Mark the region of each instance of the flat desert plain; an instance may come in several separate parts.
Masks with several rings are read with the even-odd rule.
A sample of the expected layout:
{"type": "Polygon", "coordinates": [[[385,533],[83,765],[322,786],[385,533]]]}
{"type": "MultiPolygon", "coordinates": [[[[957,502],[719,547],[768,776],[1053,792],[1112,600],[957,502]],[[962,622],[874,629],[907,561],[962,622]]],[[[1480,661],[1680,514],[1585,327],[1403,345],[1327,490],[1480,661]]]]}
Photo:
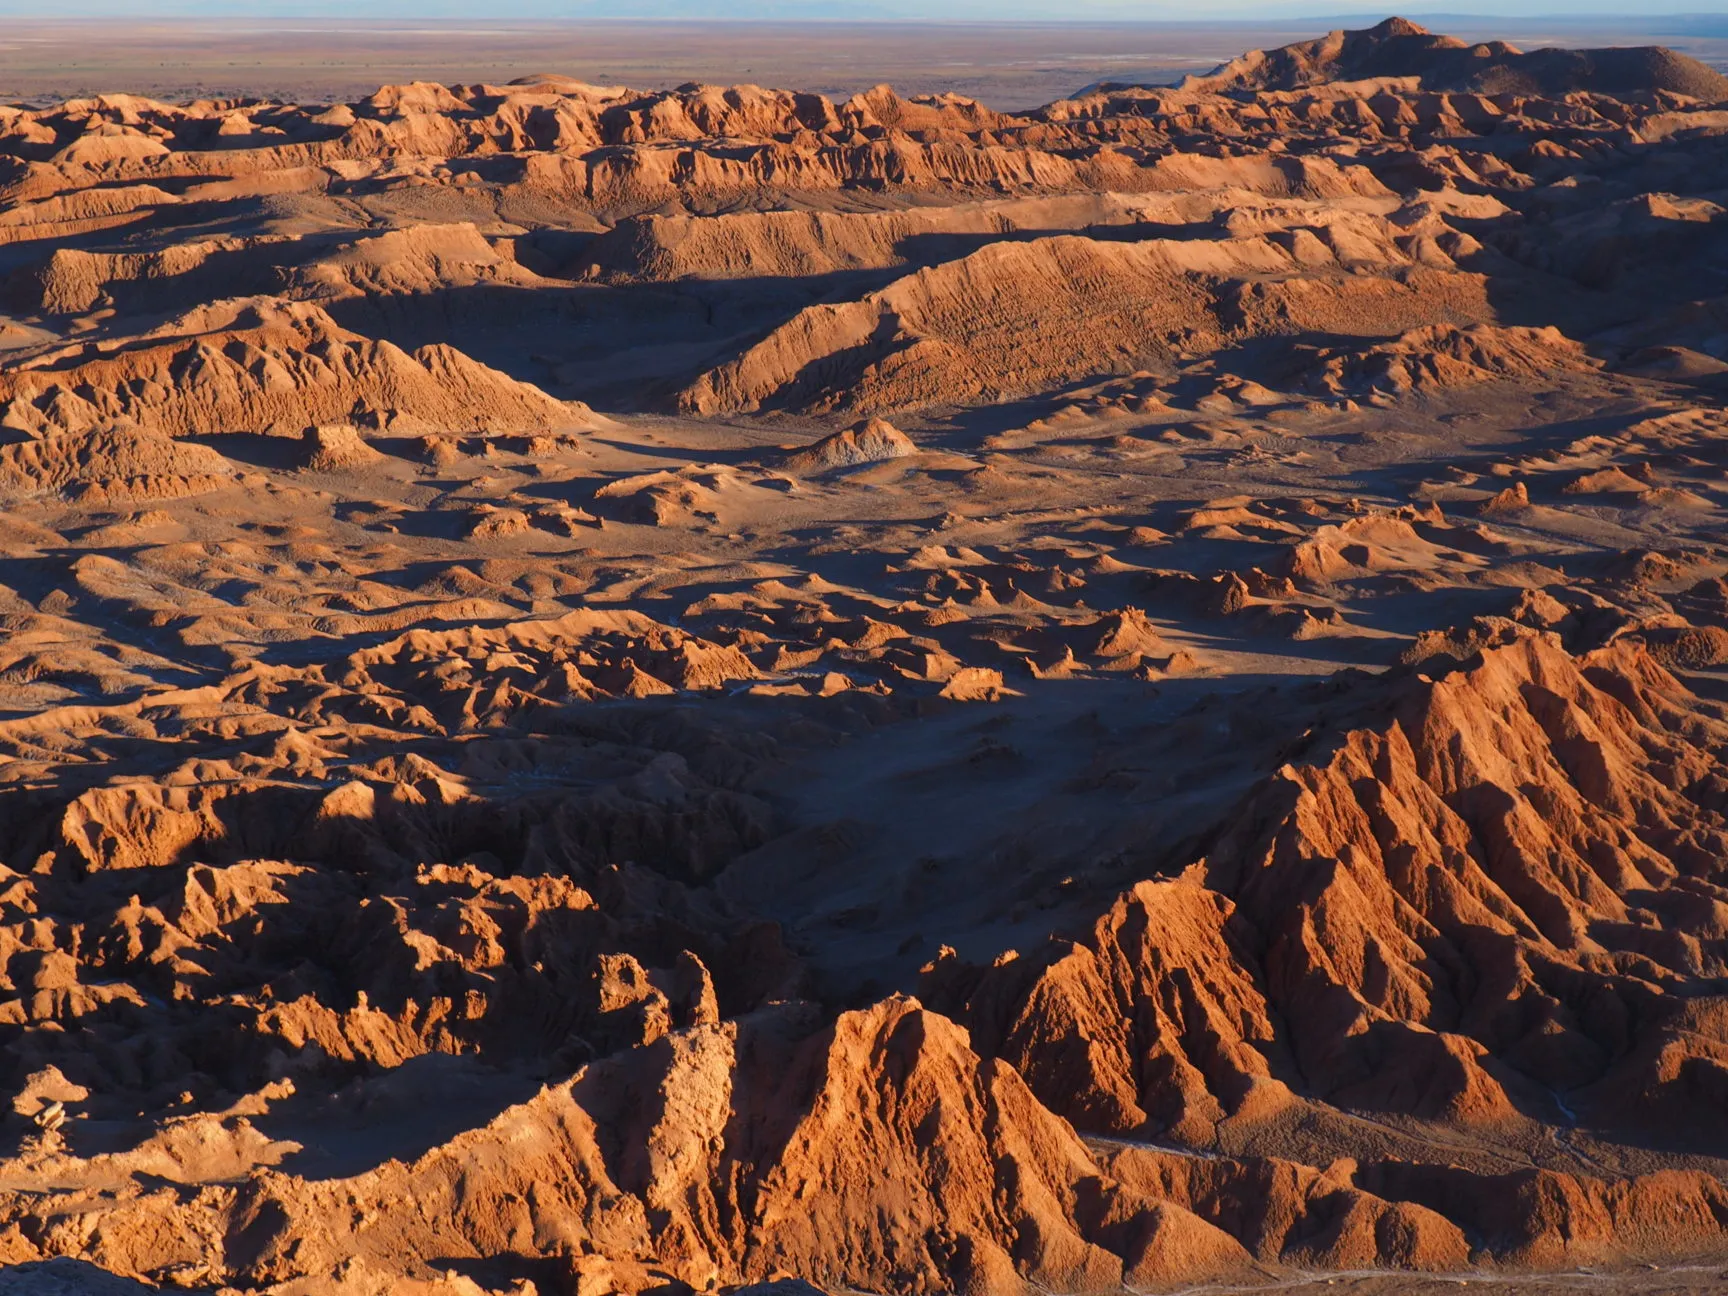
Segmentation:
{"type": "Polygon", "coordinates": [[[721,1293],[1702,1293],[1728,1281],[1728,77],[1666,47],[1566,49],[1451,38],[1399,19],[1256,50],[1163,87],[1104,77],[1029,109],[864,82],[844,94],[688,81],[646,90],[552,74],[412,80],[334,100],[101,93],[0,107],[0,1293],[561,1296],[721,1293]]]}

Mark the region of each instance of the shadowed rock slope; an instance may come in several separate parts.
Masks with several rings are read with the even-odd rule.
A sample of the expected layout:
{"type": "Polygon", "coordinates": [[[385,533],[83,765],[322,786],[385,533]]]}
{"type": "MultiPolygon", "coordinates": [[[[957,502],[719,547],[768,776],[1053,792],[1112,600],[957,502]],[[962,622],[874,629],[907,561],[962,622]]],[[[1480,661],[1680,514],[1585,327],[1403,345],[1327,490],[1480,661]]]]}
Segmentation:
{"type": "MultiPolygon", "coordinates": [[[[14,810],[7,841],[40,860],[8,888],[10,968],[30,975],[0,1012],[27,1089],[19,1108],[205,1083],[260,1093],[250,1106],[171,1118],[135,1150],[87,1159],[40,1139],[9,1164],[5,1235],[17,1260],[73,1245],[57,1218],[79,1204],[78,1251],[117,1271],[150,1274],[196,1264],[228,1283],[259,1287],[338,1274],[356,1291],[391,1271],[510,1252],[581,1283],[709,1286],[789,1271],[847,1286],[1104,1291],[1282,1266],[1460,1268],[1489,1263],[1572,1265],[1713,1245],[1728,1215],[1728,1193],[1697,1169],[1620,1175],[1504,1164],[1554,1129],[1677,1131],[1716,1105],[1728,1044],[1712,1015],[1723,952],[1721,763],[1728,721],[1632,646],[1574,658],[1550,638],[1529,634],[1435,680],[1407,673],[1358,704],[1374,721],[1331,737],[1251,790],[1198,859],[1122,894],[1089,932],[980,967],[946,953],[924,970],[922,1002],[899,995],[834,1017],[800,995],[800,962],[767,927],[680,884],[762,839],[761,818],[668,752],[584,804],[509,793],[482,769],[454,778],[424,754],[384,758],[330,792],[304,772],[94,789],[61,806],[14,810]],[[319,1073],[367,1061],[387,1069],[323,1106],[321,1142],[413,1099],[417,1060],[471,1053],[578,1064],[574,1074],[499,1100],[494,1119],[418,1156],[343,1173],[339,1134],[321,1172],[297,1174],[292,1095],[319,1073]],[[1419,1154],[1438,1128],[1487,1132],[1496,1157],[1419,1154]],[[624,831],[657,871],[603,864],[624,831]],[[414,864],[466,841],[486,844],[457,864],[414,864]],[[74,1186],[90,1174],[120,1188],[96,1203],[74,1186]],[[1367,1139],[1349,1112],[1395,1122],[1367,1139]],[[49,914],[105,914],[68,926],[49,914]],[[165,1187],[119,1186],[146,1172],[165,1187]]],[[[572,733],[533,759],[594,761],[602,750],[572,733]]]]}

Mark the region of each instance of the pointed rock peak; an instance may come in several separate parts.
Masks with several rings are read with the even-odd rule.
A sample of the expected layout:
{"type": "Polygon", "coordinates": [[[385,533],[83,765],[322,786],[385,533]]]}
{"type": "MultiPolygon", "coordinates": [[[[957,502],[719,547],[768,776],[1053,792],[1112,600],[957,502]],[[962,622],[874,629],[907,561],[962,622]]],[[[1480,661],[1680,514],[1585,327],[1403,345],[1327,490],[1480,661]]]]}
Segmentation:
{"type": "Polygon", "coordinates": [[[1394,37],[1427,36],[1431,34],[1428,29],[1402,17],[1394,16],[1386,19],[1368,30],[1374,36],[1387,38],[1394,37]]]}

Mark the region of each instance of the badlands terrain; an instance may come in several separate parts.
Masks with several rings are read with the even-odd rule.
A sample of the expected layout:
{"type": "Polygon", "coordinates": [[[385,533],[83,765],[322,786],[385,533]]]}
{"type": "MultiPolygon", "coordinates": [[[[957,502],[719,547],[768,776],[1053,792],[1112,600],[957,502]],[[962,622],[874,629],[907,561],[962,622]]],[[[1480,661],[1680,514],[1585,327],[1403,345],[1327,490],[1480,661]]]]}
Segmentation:
{"type": "Polygon", "coordinates": [[[1728,78],[1667,49],[1533,50],[1449,39],[1394,21],[1242,57],[1172,89],[1107,83],[1027,113],[879,87],[844,99],[745,85],[646,92],[538,75],[505,85],[409,83],[334,105],[102,96],[0,111],[0,1292],[481,1293],[1339,1291],[1708,1292],[1728,1277],[1728,78]]]}

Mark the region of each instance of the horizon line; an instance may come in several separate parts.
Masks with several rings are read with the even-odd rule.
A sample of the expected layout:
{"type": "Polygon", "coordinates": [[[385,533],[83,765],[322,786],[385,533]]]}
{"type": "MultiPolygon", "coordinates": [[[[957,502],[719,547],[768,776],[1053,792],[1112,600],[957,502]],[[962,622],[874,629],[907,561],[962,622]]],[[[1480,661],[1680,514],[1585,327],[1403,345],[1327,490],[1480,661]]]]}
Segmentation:
{"type": "Polygon", "coordinates": [[[465,29],[558,28],[581,26],[638,27],[718,27],[751,26],[1028,28],[1121,27],[1214,28],[1232,26],[1309,26],[1364,19],[1376,14],[1422,23],[1440,21],[1502,24],[1533,21],[1555,26],[1619,26],[1648,29],[1652,24],[1684,20],[1728,20],[1728,6],[1717,10],[1675,10],[1630,17],[1623,13],[1500,13],[1367,9],[1357,11],[1291,15],[1225,16],[1204,19],[1143,17],[1079,16],[1064,18],[929,18],[913,15],[829,17],[815,15],[798,17],[737,15],[701,16],[649,15],[622,17],[599,15],[476,19],[449,17],[346,17],[327,14],[223,15],[164,14],[125,19],[113,14],[79,13],[52,16],[8,15],[6,5],[0,3],[0,17],[47,26],[93,23],[135,27],[230,24],[261,28],[314,20],[325,26],[372,27],[396,31],[449,27],[465,29]]]}

